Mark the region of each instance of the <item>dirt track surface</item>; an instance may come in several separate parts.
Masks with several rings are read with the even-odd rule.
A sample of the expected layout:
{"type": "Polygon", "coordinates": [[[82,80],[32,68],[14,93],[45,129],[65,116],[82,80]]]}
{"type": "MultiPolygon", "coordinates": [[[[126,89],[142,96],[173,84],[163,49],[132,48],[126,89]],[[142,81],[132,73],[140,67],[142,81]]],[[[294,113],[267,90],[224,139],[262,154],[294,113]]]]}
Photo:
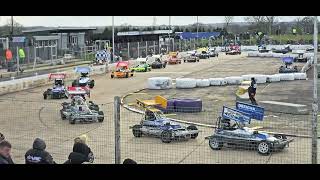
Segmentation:
{"type": "MultiPolygon", "coordinates": [[[[114,141],[113,102],[114,96],[120,96],[145,87],[147,78],[151,77],[168,76],[172,78],[185,77],[207,78],[212,77],[222,77],[252,73],[274,74],[281,63],[276,59],[267,59],[246,58],[242,56],[227,56],[221,55],[218,59],[202,60],[198,63],[187,63],[180,65],[168,65],[167,69],[156,70],[146,73],[136,73],[133,78],[125,79],[110,79],[110,74],[94,77],[97,86],[92,90],[90,99],[100,105],[105,115],[104,123],[70,125],[67,121],[61,120],[59,112],[61,105],[65,100],[43,100],[42,93],[51,86],[37,88],[6,95],[0,97],[0,110],[2,114],[0,118],[1,125],[0,130],[13,145],[13,157],[16,163],[24,163],[24,154],[32,145],[33,140],[37,137],[43,138],[47,144],[47,149],[57,163],[64,163],[72,149],[73,139],[79,135],[87,133],[89,137],[89,145],[96,156],[95,163],[114,163],[114,141]],[[248,63],[243,67],[242,62],[248,63]],[[253,73],[251,68],[256,69],[253,73]]],[[[140,163],[237,163],[310,163],[310,139],[297,137],[290,147],[283,152],[273,154],[269,156],[261,156],[253,151],[241,150],[225,148],[220,151],[212,151],[204,137],[212,134],[212,128],[199,128],[201,132],[198,138],[194,140],[179,142],[173,142],[169,144],[163,144],[160,139],[147,137],[134,138],[129,127],[140,122],[141,115],[122,109],[121,120],[121,143],[122,159],[131,158],[140,163]]],[[[175,91],[177,97],[193,96],[207,94],[203,98],[210,97],[219,101],[212,107],[209,100],[204,106],[214,112],[221,111],[222,102],[234,106],[234,93],[237,86],[219,89],[214,87],[184,91],[175,91]]],[[[308,97],[303,97],[308,90],[307,83],[301,86],[300,81],[275,84],[275,88],[280,88],[280,94],[274,95],[274,100],[289,100],[288,95],[297,99],[293,101],[309,102],[308,97]],[[302,87],[302,91],[296,90],[302,87]],[[282,89],[288,87],[292,89],[282,89]]],[[[153,94],[174,95],[170,92],[154,92],[153,94]]],[[[205,119],[209,122],[216,118],[208,115],[205,119]]],[[[265,92],[267,88],[273,89],[271,85],[260,90],[265,92]]],[[[308,126],[309,117],[303,122],[308,126]]],[[[262,91],[258,99],[265,97],[262,91]]]]}

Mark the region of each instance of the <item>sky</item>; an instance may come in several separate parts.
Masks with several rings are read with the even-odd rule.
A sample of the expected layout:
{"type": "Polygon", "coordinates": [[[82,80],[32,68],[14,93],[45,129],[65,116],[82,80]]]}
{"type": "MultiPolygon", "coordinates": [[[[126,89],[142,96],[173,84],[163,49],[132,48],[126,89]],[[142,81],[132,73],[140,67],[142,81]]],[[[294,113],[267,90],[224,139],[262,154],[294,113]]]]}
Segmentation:
{"type": "MultiPolygon", "coordinates": [[[[112,16],[14,16],[14,20],[23,25],[24,26],[81,26],[85,27],[88,26],[106,26],[112,24],[112,16]]],[[[169,16],[115,16],[115,25],[120,25],[127,24],[141,26],[145,26],[152,25],[154,17],[156,17],[156,25],[169,24],[169,16]]],[[[171,16],[171,25],[185,25],[192,24],[196,22],[196,16],[171,16]]],[[[199,16],[199,23],[224,23],[224,16],[199,16]]],[[[278,21],[291,21],[293,20],[298,16],[281,16],[278,21]]],[[[10,16],[0,16],[0,25],[4,25],[10,20],[10,16]]],[[[235,22],[243,22],[245,16],[235,16],[234,19],[235,22]]]]}

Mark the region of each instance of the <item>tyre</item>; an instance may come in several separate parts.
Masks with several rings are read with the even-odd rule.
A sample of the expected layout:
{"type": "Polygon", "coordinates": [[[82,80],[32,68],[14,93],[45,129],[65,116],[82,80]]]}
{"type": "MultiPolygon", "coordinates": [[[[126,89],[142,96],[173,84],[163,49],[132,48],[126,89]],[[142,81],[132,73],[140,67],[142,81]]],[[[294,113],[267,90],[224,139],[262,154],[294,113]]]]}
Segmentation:
{"type": "Polygon", "coordinates": [[[276,134],[278,135],[274,135],[274,137],[278,139],[285,140],[288,138],[284,135],[276,134]]]}
{"type": "Polygon", "coordinates": [[[172,138],[172,132],[167,130],[164,130],[161,134],[161,139],[163,143],[170,143],[172,140],[171,136],[172,138]]]}
{"type": "Polygon", "coordinates": [[[142,135],[142,131],[139,129],[143,126],[139,125],[134,125],[132,129],[132,134],[133,132],[134,137],[141,137],[142,135]]]}
{"type": "Polygon", "coordinates": [[[111,79],[115,78],[114,77],[113,73],[112,75],[111,73],[111,79]]]}
{"type": "Polygon", "coordinates": [[[98,122],[100,122],[100,123],[104,121],[104,115],[103,111],[100,111],[97,113],[103,117],[98,117],[98,122]]]}
{"type": "Polygon", "coordinates": [[[76,120],[77,119],[73,119],[73,121],[70,117],[69,122],[71,124],[75,124],[76,120]]]}
{"type": "Polygon", "coordinates": [[[72,83],[72,87],[78,86],[77,85],[77,81],[75,79],[72,83]]]}
{"type": "Polygon", "coordinates": [[[67,117],[63,114],[63,110],[60,110],[61,118],[63,120],[67,119],[65,118],[67,117]]]}
{"type": "Polygon", "coordinates": [[[44,99],[46,100],[48,95],[46,90],[43,94],[44,99]]]}
{"type": "Polygon", "coordinates": [[[202,100],[200,99],[176,99],[175,104],[175,108],[177,112],[184,112],[188,113],[201,112],[202,110],[202,100]]]}
{"type": "MultiPolygon", "coordinates": [[[[187,130],[198,130],[196,126],[192,125],[191,125],[187,127],[187,130]]],[[[193,134],[191,135],[191,139],[196,139],[198,137],[198,133],[193,134]]]]}
{"type": "Polygon", "coordinates": [[[128,78],[129,76],[128,72],[127,74],[126,72],[125,78],[128,78]]]}
{"type": "Polygon", "coordinates": [[[89,86],[89,88],[93,89],[91,88],[93,88],[95,84],[94,80],[91,80],[89,86]]]}
{"type": "Polygon", "coordinates": [[[259,143],[257,147],[257,150],[259,154],[264,155],[269,155],[270,153],[270,144],[265,141],[263,141],[259,143]]]}
{"type": "Polygon", "coordinates": [[[220,141],[216,138],[212,138],[210,139],[209,140],[209,145],[212,150],[220,150],[223,146],[223,142],[220,141]]]}

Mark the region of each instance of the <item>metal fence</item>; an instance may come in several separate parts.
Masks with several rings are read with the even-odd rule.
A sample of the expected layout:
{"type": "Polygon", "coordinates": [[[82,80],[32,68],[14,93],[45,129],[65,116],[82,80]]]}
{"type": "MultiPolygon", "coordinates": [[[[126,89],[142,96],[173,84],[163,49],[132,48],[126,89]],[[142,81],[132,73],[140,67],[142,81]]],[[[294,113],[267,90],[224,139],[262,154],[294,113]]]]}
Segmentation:
{"type": "MultiPolygon", "coordinates": [[[[173,109],[166,117],[183,126],[188,128],[194,124],[200,132],[195,139],[176,139],[169,143],[164,143],[161,135],[158,137],[147,136],[135,137],[131,128],[135,125],[140,125],[141,121],[147,119],[144,115],[133,111],[120,105],[120,98],[115,102],[104,103],[103,100],[96,102],[104,113],[104,120],[102,123],[76,124],[72,125],[66,120],[62,120],[60,115],[61,101],[48,100],[46,101],[40,100],[41,90],[28,90],[29,97],[24,97],[25,92],[20,92],[19,95],[2,97],[0,100],[0,108],[2,113],[0,117],[1,126],[0,131],[13,146],[13,158],[16,163],[24,163],[24,155],[26,151],[32,147],[33,139],[40,138],[44,139],[47,145],[47,151],[51,153],[56,163],[63,163],[68,159],[68,155],[72,152],[73,140],[80,135],[87,134],[89,138],[88,144],[95,156],[94,163],[103,164],[107,164],[122,163],[124,159],[129,158],[134,160],[140,164],[294,164],[311,163],[311,117],[298,115],[292,116],[281,114],[275,114],[266,121],[254,121],[248,126],[257,130],[267,132],[272,135],[279,134],[286,134],[288,139],[294,139],[289,146],[279,152],[272,152],[266,155],[259,154],[253,142],[243,141],[232,142],[216,145],[204,138],[213,135],[217,122],[217,117],[221,112],[204,110],[185,108],[173,109]]],[[[250,138],[254,134],[240,134],[239,138],[250,138]]]]}

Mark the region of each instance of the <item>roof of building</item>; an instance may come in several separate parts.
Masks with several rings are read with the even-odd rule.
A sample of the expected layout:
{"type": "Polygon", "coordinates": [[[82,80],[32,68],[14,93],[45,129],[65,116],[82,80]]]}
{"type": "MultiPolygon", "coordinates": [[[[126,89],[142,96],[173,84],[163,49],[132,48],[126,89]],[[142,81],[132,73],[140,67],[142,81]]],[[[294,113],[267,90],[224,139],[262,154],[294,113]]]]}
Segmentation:
{"type": "Polygon", "coordinates": [[[166,34],[173,33],[173,31],[171,30],[155,30],[151,31],[135,31],[119,32],[118,31],[117,36],[131,36],[146,35],[155,35],[166,34]]]}
{"type": "Polygon", "coordinates": [[[178,36],[180,36],[180,39],[190,39],[205,38],[216,37],[220,36],[221,33],[219,32],[197,32],[199,33],[193,32],[181,32],[183,33],[178,33],[178,36]]]}
{"type": "Polygon", "coordinates": [[[95,30],[98,28],[90,27],[57,27],[53,28],[38,28],[27,30],[23,30],[22,33],[30,33],[39,32],[50,31],[48,32],[55,31],[53,32],[60,31],[84,31],[95,30]]]}

